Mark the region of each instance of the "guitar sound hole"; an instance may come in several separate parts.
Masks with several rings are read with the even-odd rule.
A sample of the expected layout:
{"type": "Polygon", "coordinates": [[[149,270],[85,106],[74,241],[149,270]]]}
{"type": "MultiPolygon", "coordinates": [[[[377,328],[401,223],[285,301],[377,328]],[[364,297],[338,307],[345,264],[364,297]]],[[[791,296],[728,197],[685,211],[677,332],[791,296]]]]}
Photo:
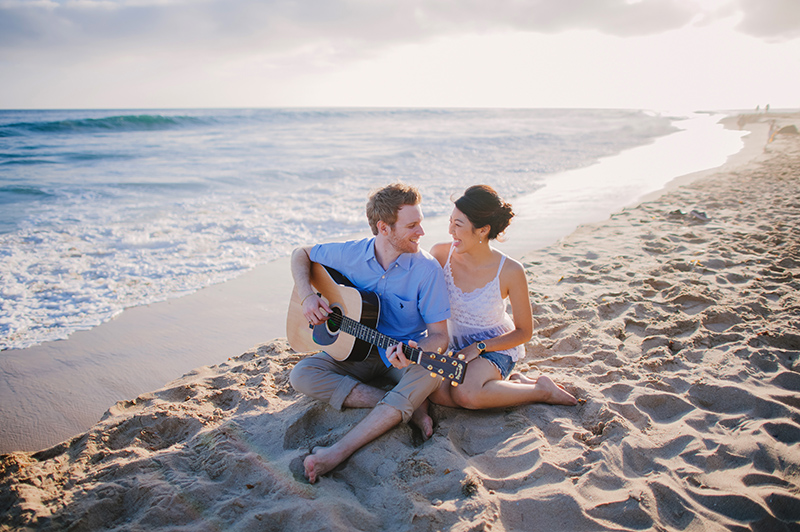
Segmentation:
{"type": "Polygon", "coordinates": [[[343,311],[337,306],[332,306],[332,312],[327,321],[327,327],[332,333],[336,333],[340,328],[342,321],[343,311]]]}

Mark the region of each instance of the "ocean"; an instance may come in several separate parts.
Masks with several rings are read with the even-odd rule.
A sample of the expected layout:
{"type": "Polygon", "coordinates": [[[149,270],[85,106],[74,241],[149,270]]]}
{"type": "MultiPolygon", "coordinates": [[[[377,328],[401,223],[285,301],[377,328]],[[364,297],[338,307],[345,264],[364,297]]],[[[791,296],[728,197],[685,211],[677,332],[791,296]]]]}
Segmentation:
{"type": "MultiPolygon", "coordinates": [[[[679,116],[632,110],[374,109],[233,109],[225,110],[138,110],[0,111],[0,350],[25,348],[96,326],[129,307],[170,299],[234,277],[255,266],[289,254],[297,246],[367,231],[363,205],[369,191],[397,179],[420,186],[426,217],[448,216],[452,198],[471,184],[488,183],[509,199],[534,194],[556,183],[569,170],[590,167],[601,161],[703,125],[720,138],[705,155],[720,164],[741,145],[739,136],[716,125],[719,115],[679,116]]],[[[609,189],[602,175],[581,182],[580,193],[589,198],[609,189]]],[[[663,186],[662,178],[637,184],[646,194],[663,186]]],[[[689,164],[689,171],[712,164],[705,161],[689,164]]]]}

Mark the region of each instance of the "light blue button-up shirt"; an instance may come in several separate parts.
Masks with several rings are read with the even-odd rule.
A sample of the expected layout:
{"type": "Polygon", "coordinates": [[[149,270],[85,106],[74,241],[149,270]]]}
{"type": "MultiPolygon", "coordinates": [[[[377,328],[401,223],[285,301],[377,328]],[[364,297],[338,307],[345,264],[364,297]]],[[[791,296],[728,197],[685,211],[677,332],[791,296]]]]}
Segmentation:
{"type": "MultiPolygon", "coordinates": [[[[377,328],[381,333],[403,342],[410,340],[420,341],[427,334],[427,325],[445,320],[450,317],[449,297],[442,269],[437,260],[425,251],[401,254],[385,271],[375,256],[375,237],[354,241],[314,245],[310,254],[311,260],[337,270],[345,276],[358,288],[376,293],[380,300],[380,314],[377,328]]],[[[380,348],[380,355],[388,367],[384,350],[380,348]]]]}

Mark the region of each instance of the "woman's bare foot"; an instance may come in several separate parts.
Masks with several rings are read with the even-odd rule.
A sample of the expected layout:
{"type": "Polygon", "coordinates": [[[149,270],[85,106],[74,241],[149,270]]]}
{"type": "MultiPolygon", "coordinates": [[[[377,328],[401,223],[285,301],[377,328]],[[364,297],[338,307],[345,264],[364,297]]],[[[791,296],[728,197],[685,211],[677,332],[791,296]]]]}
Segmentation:
{"type": "Polygon", "coordinates": [[[542,392],[544,397],[540,402],[549,404],[573,406],[577,404],[576,398],[562,388],[557,385],[548,377],[541,375],[536,380],[535,388],[542,392]]]}
{"type": "Polygon", "coordinates": [[[311,484],[315,483],[319,477],[329,472],[339,465],[343,461],[336,457],[333,451],[328,447],[315,447],[309,455],[304,459],[303,463],[306,477],[311,484]]]}
{"type": "Polygon", "coordinates": [[[427,441],[433,435],[433,421],[428,412],[428,400],[426,399],[420,407],[416,410],[413,413],[410,421],[420,429],[424,441],[427,441]]]}

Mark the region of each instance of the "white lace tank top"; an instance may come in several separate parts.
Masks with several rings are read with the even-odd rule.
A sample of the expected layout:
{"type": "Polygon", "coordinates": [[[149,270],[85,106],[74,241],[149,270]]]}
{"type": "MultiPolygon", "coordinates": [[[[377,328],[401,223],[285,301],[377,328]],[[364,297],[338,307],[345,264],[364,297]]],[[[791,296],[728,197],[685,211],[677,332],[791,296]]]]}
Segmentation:
{"type": "MultiPolygon", "coordinates": [[[[465,293],[454,283],[450,261],[454,249],[452,245],[444,269],[444,274],[450,298],[451,316],[447,323],[451,349],[458,351],[473,343],[499,336],[515,329],[512,317],[506,312],[506,303],[501,294],[500,285],[500,273],[507,257],[503,254],[495,278],[481,288],[465,293]]],[[[515,362],[521,358],[524,353],[524,347],[520,345],[509,349],[498,351],[511,357],[515,362]]]]}

